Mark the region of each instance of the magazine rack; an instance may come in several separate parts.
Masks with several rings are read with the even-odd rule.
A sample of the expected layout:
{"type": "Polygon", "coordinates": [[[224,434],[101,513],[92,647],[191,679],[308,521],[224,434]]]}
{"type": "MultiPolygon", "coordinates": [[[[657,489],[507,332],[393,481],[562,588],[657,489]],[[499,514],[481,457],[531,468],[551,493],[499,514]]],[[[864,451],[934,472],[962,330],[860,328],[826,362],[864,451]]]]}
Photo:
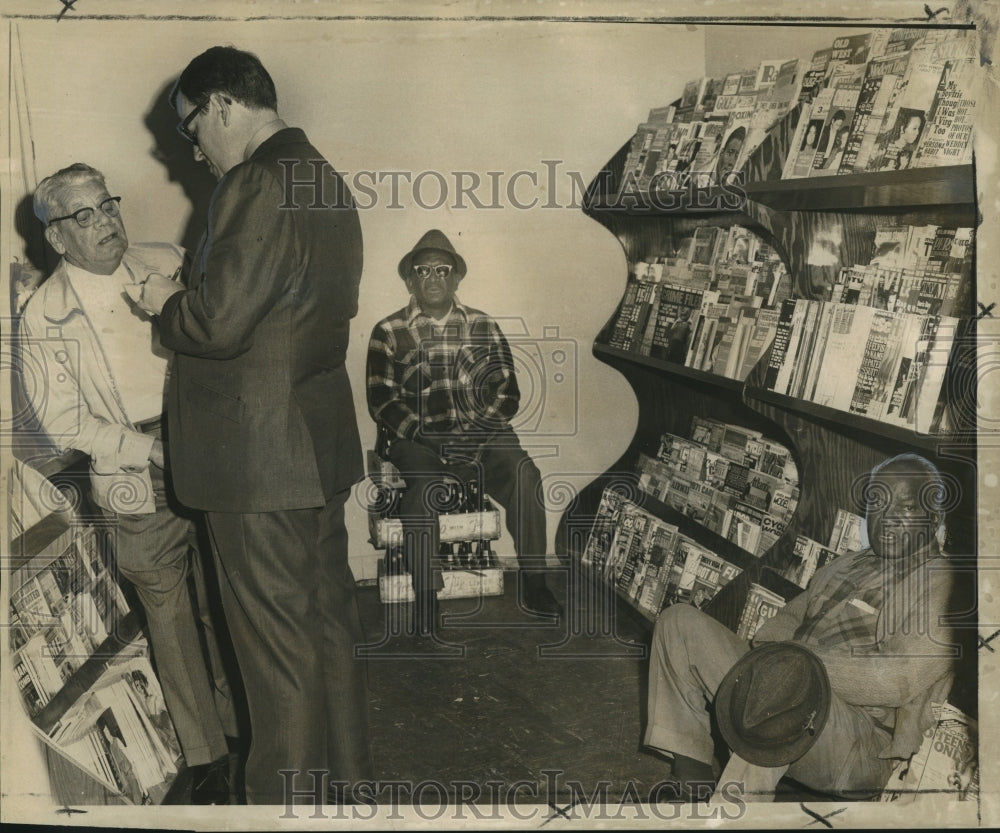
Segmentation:
{"type": "Polygon", "coordinates": [[[36,475],[42,500],[29,509],[27,496],[33,487],[23,486],[24,504],[13,508],[16,536],[12,541],[8,564],[10,593],[8,638],[18,687],[32,730],[45,748],[54,798],[66,805],[162,803],[185,763],[150,660],[149,651],[127,583],[119,582],[113,566],[113,536],[97,510],[86,500],[89,459],[76,452],[20,469],[22,477],[36,475]]]}
{"type": "MultiPolygon", "coordinates": [[[[743,382],[607,345],[614,314],[596,338],[593,354],[626,377],[638,401],[638,426],[628,448],[606,473],[584,488],[560,520],[558,546],[577,562],[583,554],[605,486],[619,486],[642,507],[745,571],[721,590],[706,609],[735,631],[750,583],[760,583],[787,599],[801,590],[775,574],[791,563],[797,535],[827,541],[838,508],[864,515],[863,483],[873,465],[906,450],[924,455],[938,467],[949,489],[946,551],[952,559],[974,565],[977,548],[977,506],[974,347],[972,327],[954,342],[942,393],[951,418],[949,433],[929,435],[769,391],[761,385],[771,352],[766,351],[743,382]],[[796,512],[780,539],[756,559],[680,513],[638,492],[635,473],[640,452],[654,455],[663,432],[686,436],[693,417],[700,415],[751,428],[791,449],[798,469],[800,496],[796,512]]],[[[975,174],[973,165],[794,180],[778,179],[799,114],[794,108],[776,125],[744,166],[743,199],[734,201],[732,188],[660,195],[657,204],[617,206],[614,199],[631,142],[625,144],[591,183],[583,211],[617,237],[630,264],[669,254],[680,237],[703,225],[744,225],[759,235],[778,252],[792,279],[791,298],[822,300],[843,265],[868,263],[877,223],[977,226],[975,174]],[[815,246],[834,240],[829,262],[817,267],[810,256],[815,246]]],[[[974,627],[964,627],[963,661],[951,701],[969,715],[977,713],[974,627]]],[[[959,315],[974,324],[974,273],[959,315]]],[[[974,595],[956,610],[973,610],[974,595]]]]}

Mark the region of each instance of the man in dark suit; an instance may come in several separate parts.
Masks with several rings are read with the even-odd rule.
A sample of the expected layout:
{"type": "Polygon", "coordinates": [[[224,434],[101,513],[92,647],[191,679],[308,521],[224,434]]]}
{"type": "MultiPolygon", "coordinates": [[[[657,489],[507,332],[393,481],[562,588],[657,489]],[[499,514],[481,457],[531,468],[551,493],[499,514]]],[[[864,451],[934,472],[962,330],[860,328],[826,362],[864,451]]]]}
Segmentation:
{"type": "Polygon", "coordinates": [[[365,669],[353,651],[363,640],[348,556],[344,508],[351,486],[363,476],[360,441],[345,360],[351,318],[355,316],[362,265],[362,235],[357,211],[345,182],[301,132],[279,119],[274,84],[256,56],[230,47],[213,47],[189,62],[169,97],[181,120],[179,131],[194,144],[194,155],[220,178],[209,209],[208,228],[194,257],[185,292],[154,275],[146,281],[138,304],[159,317],[163,343],[177,353],[168,402],[170,457],[179,499],[206,512],[221,564],[224,606],[247,691],[253,741],[246,768],[246,792],[250,803],[286,803],[291,789],[323,791],[307,771],[320,769],[332,781],[352,782],[372,778],[365,669]]]}

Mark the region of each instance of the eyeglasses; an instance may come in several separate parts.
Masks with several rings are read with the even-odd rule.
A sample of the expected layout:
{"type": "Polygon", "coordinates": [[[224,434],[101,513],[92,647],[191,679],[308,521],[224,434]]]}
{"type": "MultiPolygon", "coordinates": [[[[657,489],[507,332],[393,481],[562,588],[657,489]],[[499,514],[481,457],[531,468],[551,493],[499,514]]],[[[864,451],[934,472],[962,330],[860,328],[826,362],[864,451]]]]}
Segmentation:
{"type": "Polygon", "coordinates": [[[197,136],[188,128],[194,119],[205,107],[208,102],[203,102],[196,107],[178,124],[176,129],[180,135],[192,144],[197,145],[198,143],[197,136]]]}
{"type": "Polygon", "coordinates": [[[423,265],[414,265],[412,268],[417,278],[422,279],[428,278],[432,273],[437,277],[443,279],[447,278],[452,271],[453,266],[449,264],[442,264],[437,266],[423,265]]]}
{"type": "MultiPolygon", "coordinates": [[[[80,227],[89,227],[94,221],[96,217],[96,209],[89,207],[84,207],[68,215],[52,218],[48,221],[47,226],[55,222],[65,220],[74,219],[80,227]]],[[[100,203],[98,207],[101,212],[105,215],[112,218],[120,215],[120,209],[119,204],[121,200],[121,196],[116,196],[107,198],[100,203]]]]}

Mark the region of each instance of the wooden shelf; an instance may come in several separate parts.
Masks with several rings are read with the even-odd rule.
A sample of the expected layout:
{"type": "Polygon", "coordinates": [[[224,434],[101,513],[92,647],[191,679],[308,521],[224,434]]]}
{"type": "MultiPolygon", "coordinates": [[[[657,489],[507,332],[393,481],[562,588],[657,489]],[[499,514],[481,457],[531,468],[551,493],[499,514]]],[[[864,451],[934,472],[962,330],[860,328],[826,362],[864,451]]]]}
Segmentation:
{"type": "Polygon", "coordinates": [[[595,343],[592,350],[596,356],[624,360],[650,369],[717,387],[722,390],[733,392],[741,391],[744,385],[742,381],[695,369],[664,360],[612,347],[599,343],[595,343]]]}
{"type": "Polygon", "coordinates": [[[807,211],[885,209],[899,210],[904,208],[920,206],[966,205],[975,203],[974,173],[971,164],[931,168],[922,168],[890,172],[769,181],[747,184],[743,189],[751,200],[785,211],[807,211]]]}
{"type": "Polygon", "coordinates": [[[596,202],[583,205],[586,214],[618,214],[630,216],[688,214],[734,214],[742,212],[745,201],[744,189],[735,187],[692,187],[684,189],[625,195],[613,202],[596,202]]]}
{"type": "Polygon", "coordinates": [[[72,513],[52,512],[45,516],[11,542],[9,557],[8,569],[17,569],[43,553],[47,547],[61,535],[67,531],[74,519],[72,513]]]}
{"type": "Polygon", "coordinates": [[[867,209],[890,209],[897,212],[918,207],[970,206],[976,203],[974,169],[971,164],[898,171],[753,182],[742,186],[695,188],[624,197],[620,202],[585,204],[584,211],[588,214],[616,214],[631,216],[737,214],[743,212],[747,200],[781,211],[863,211],[867,209]]]}
{"type": "Polygon", "coordinates": [[[870,434],[928,451],[935,451],[939,446],[954,442],[955,438],[948,434],[932,435],[923,435],[909,429],[886,423],[848,412],[760,388],[747,386],[744,390],[744,396],[769,404],[774,405],[812,420],[822,421],[834,430],[848,434],[870,434]]]}

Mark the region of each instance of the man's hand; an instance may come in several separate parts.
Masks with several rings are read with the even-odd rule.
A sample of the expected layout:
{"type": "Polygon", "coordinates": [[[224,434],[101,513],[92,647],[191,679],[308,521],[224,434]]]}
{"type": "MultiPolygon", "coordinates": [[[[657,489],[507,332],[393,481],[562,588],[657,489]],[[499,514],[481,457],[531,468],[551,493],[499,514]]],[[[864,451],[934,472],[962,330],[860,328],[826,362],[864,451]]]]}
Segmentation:
{"type": "Polygon", "coordinates": [[[133,302],[143,311],[152,315],[159,315],[167,299],[178,292],[183,291],[183,287],[169,278],[158,273],[151,273],[143,283],[126,286],[126,291],[133,302]]]}
{"type": "Polygon", "coordinates": [[[161,469],[165,469],[165,457],[164,446],[161,440],[155,439],[148,458],[151,463],[161,469]]]}

